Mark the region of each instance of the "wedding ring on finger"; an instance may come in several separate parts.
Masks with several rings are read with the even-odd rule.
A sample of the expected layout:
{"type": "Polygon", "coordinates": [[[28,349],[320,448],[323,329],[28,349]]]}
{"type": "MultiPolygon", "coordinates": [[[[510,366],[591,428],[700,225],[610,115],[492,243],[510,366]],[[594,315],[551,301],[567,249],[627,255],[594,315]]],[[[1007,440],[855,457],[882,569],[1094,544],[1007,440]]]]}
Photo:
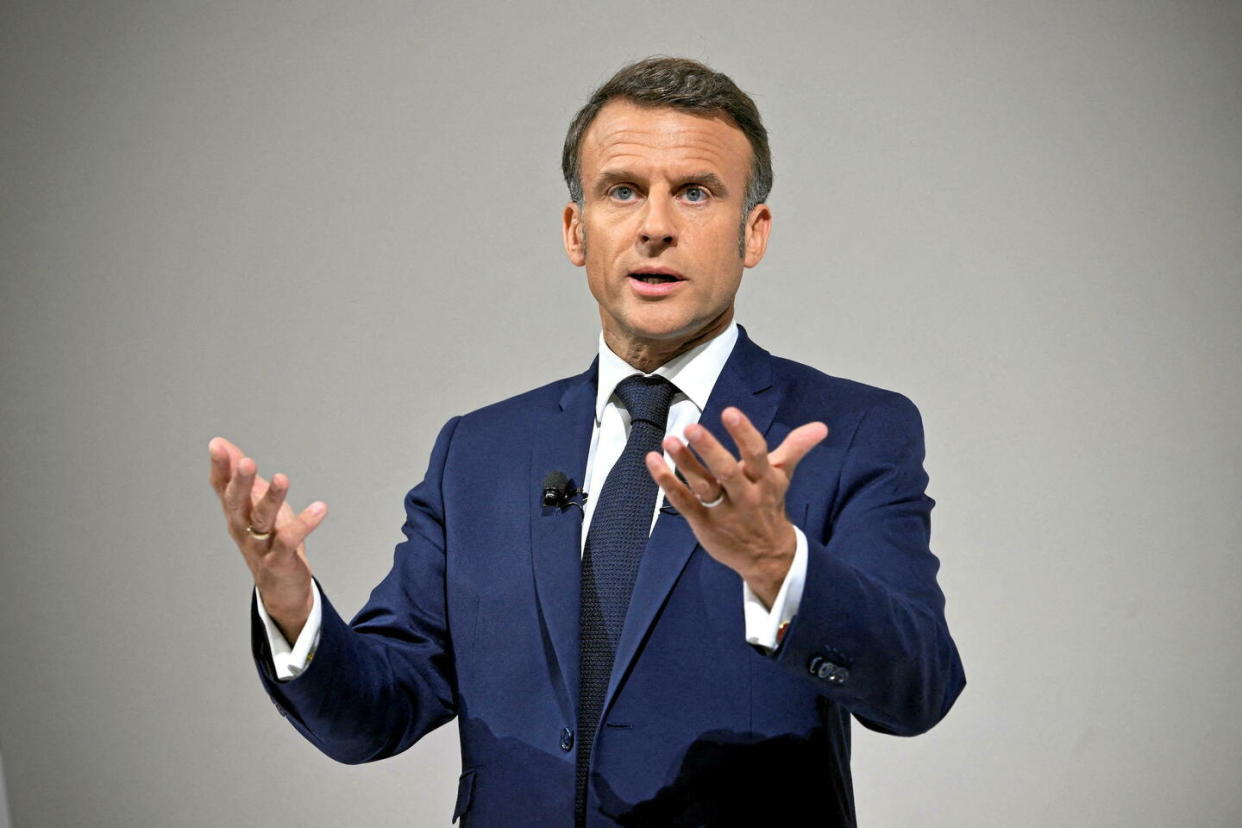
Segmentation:
{"type": "Polygon", "coordinates": [[[705,508],[714,508],[720,505],[725,499],[725,492],[722,487],[718,496],[714,499],[710,501],[703,501],[700,497],[699,500],[701,505],[705,508]]]}
{"type": "Polygon", "coordinates": [[[257,540],[266,540],[270,538],[272,534],[272,531],[258,532],[253,526],[247,525],[247,532],[249,536],[257,540]]]}

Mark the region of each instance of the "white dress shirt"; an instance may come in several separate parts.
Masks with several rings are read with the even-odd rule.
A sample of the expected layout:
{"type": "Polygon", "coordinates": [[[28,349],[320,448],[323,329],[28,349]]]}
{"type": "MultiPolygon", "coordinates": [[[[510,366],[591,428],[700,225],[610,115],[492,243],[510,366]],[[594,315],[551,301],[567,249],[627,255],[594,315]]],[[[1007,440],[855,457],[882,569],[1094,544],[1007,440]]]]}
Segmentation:
{"type": "MultiPolygon", "coordinates": [[[[621,380],[640,373],[608,348],[601,333],[599,340],[598,383],[594,425],[586,469],[584,490],[588,493],[580,541],[583,547],[598,497],[608,473],[621,454],[628,439],[630,416],[614,392],[621,380]]],[[[678,388],[670,407],[666,433],[684,441],[684,428],[699,421],[713,388],[738,338],[737,323],[731,323],[723,333],[658,367],[652,374],[663,376],[678,388]]],[[[796,546],[794,559],[770,611],[743,580],[742,595],[746,642],[771,650],[776,648],[779,626],[793,619],[801,599],[807,564],[807,541],[801,529],[795,526],[796,546]]],[[[287,680],[297,676],[308,666],[318,642],[321,623],[321,607],[318,587],[312,582],[313,604],[309,619],[292,647],[266,612],[260,595],[258,610],[265,625],[278,680],[287,680]]],[[[658,517],[664,496],[660,491],[653,511],[652,527],[658,517]]],[[[672,465],[667,453],[664,459],[672,465]]]]}

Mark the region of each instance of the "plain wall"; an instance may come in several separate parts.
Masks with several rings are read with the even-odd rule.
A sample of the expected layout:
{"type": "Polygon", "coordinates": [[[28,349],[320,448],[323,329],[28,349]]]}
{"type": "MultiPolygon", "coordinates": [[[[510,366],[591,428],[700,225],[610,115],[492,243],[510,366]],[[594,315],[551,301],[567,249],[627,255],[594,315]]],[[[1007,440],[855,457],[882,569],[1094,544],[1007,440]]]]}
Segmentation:
{"type": "Polygon", "coordinates": [[[757,100],[772,137],[774,230],[767,260],[745,277],[737,318],[772,352],[912,397],[926,420],[935,550],[970,685],[946,721],[913,741],[855,730],[856,801],[863,826],[1234,826],[1242,824],[1242,542],[1242,346],[1242,4],[1203,2],[692,2],[522,3],[40,2],[0,5],[0,446],[0,742],[13,826],[448,825],[460,766],[454,726],[441,729],[400,757],[370,766],[338,766],[306,744],[265,699],[248,651],[250,580],[207,483],[207,440],[220,433],[290,480],[295,507],[323,498],[331,514],[307,544],[316,573],[344,613],[353,613],[387,570],[404,516],[400,498],[422,474],[433,437],[446,418],[585,368],[595,348],[598,319],[583,276],[561,252],[559,155],[566,125],[592,89],[625,62],[657,52],[697,57],[728,73],[757,100]]]}

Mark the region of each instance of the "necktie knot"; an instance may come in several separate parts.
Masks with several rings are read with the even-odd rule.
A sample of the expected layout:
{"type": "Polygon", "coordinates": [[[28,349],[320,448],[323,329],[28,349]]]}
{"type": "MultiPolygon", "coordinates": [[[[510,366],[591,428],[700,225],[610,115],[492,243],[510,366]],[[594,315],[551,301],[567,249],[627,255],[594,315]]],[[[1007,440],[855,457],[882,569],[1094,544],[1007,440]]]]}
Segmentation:
{"type": "Polygon", "coordinates": [[[671,401],[677,389],[670,381],[659,375],[646,376],[634,375],[623,380],[616,388],[616,393],[630,414],[631,422],[645,421],[652,424],[662,431],[665,429],[671,401]]]}

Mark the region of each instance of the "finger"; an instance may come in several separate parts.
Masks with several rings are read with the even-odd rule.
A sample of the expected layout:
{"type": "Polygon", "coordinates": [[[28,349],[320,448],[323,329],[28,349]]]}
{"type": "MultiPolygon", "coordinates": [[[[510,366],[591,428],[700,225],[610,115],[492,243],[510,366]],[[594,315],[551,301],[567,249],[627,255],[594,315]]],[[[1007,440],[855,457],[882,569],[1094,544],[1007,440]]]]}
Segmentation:
{"type": "Polygon", "coordinates": [[[729,407],[722,413],[722,421],[738,447],[744,472],[750,480],[757,482],[767,475],[770,469],[767,443],[764,437],[737,407],[729,407]]]}
{"type": "Polygon", "coordinates": [[[232,476],[236,460],[242,456],[241,451],[227,439],[217,436],[209,442],[209,453],[211,460],[211,468],[209,480],[217,495],[223,497],[224,491],[232,476]]]}
{"type": "Polygon", "coordinates": [[[664,439],[663,446],[675,464],[677,471],[697,496],[702,500],[709,501],[715,499],[720,493],[720,484],[689,448],[686,444],[676,437],[670,435],[664,439]]]}
{"type": "Polygon", "coordinates": [[[262,533],[270,530],[276,526],[278,514],[287,494],[289,485],[287,476],[278,473],[273,475],[272,480],[263,494],[252,507],[249,525],[257,532],[262,533]]]}
{"type": "Polygon", "coordinates": [[[782,443],[771,455],[771,465],[781,468],[790,478],[797,465],[809,451],[825,439],[830,431],[823,422],[812,422],[799,427],[790,432],[782,443]]]}
{"type": "Polygon", "coordinates": [[[709,472],[728,494],[736,498],[740,494],[742,486],[747,482],[737,459],[704,427],[698,424],[694,424],[685,428],[685,433],[692,447],[699,456],[709,472]]]}
{"type": "Polygon", "coordinates": [[[653,478],[664,492],[667,501],[680,512],[688,517],[693,514],[698,515],[705,510],[698,498],[672,471],[659,452],[648,452],[645,458],[646,465],[653,478]]]}
{"type": "Polygon", "coordinates": [[[231,525],[237,530],[244,531],[249,525],[252,501],[251,494],[257,469],[255,462],[250,457],[241,457],[234,465],[234,472],[225,491],[223,505],[231,525]]]}
{"type": "Polygon", "coordinates": [[[271,552],[277,555],[286,555],[294,553],[312,531],[320,525],[327,513],[326,504],[321,501],[315,501],[300,513],[278,528],[273,536],[271,552]]]}

